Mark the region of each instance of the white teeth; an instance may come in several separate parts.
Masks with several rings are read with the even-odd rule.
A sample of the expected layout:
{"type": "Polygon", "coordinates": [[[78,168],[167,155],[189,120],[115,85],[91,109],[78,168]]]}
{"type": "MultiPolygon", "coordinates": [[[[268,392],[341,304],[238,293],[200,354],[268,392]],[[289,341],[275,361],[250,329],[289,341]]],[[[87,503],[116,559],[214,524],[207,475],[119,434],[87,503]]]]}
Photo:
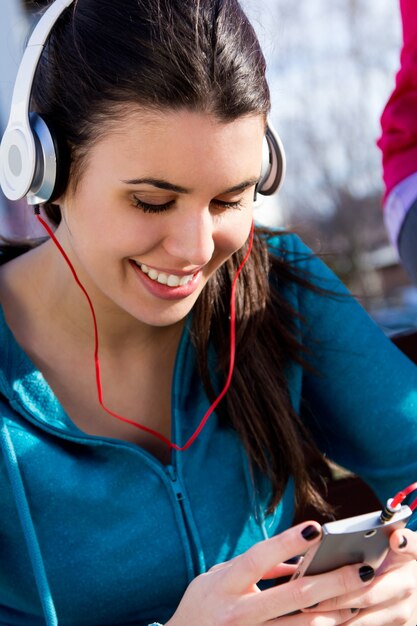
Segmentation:
{"type": "Polygon", "coordinates": [[[146,274],[153,280],[170,287],[176,287],[185,285],[192,280],[193,274],[188,275],[181,277],[174,275],[169,275],[163,272],[159,273],[154,269],[149,267],[145,264],[138,264],[141,270],[146,274]]]}
{"type": "Polygon", "coordinates": [[[157,281],[158,282],[162,284],[167,284],[168,278],[168,277],[166,274],[162,273],[159,274],[158,274],[156,279],[157,281]]]}
{"type": "Polygon", "coordinates": [[[180,285],[180,277],[172,275],[169,275],[168,279],[167,280],[167,285],[170,287],[176,287],[180,285]]]}
{"type": "Polygon", "coordinates": [[[156,270],[152,269],[151,268],[148,272],[149,277],[153,280],[156,280],[158,276],[158,272],[156,270]]]}

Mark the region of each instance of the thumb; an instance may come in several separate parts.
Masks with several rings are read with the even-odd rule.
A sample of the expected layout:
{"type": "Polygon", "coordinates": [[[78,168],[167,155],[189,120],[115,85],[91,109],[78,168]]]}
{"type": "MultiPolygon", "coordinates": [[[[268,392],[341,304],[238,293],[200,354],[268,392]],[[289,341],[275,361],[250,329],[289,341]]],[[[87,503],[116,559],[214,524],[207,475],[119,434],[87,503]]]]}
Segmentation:
{"type": "Polygon", "coordinates": [[[417,534],[409,529],[403,528],[405,529],[398,529],[392,533],[389,540],[390,550],[379,571],[386,571],[400,567],[405,562],[417,559],[417,534]]]}
{"type": "Polygon", "coordinates": [[[404,557],[408,560],[412,559],[417,560],[417,534],[409,529],[405,528],[403,529],[399,529],[393,532],[390,537],[390,541],[389,541],[391,550],[397,555],[403,559],[404,557]]]}

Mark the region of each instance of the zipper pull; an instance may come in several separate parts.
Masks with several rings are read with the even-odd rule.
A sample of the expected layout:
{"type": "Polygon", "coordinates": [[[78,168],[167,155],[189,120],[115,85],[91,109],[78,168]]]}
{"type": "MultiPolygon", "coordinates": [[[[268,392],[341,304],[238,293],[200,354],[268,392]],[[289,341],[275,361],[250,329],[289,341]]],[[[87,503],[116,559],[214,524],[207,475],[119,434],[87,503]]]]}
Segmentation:
{"type": "Polygon", "coordinates": [[[177,480],[177,473],[176,468],[172,465],[167,465],[165,469],[168,475],[172,482],[176,482],[177,480]]]}
{"type": "Polygon", "coordinates": [[[179,486],[177,471],[175,467],[171,465],[167,465],[165,469],[167,474],[171,480],[173,484],[173,488],[175,492],[178,501],[181,501],[185,498],[180,490],[180,484],[179,486]]]}

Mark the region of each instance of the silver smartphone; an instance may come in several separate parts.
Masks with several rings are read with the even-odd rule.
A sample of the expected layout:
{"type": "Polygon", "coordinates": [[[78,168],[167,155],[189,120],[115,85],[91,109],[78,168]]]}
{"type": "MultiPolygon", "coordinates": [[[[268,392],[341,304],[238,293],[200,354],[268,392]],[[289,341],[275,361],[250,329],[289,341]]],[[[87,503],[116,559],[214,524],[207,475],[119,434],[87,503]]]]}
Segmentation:
{"type": "Polygon", "coordinates": [[[292,578],[295,579],[301,576],[318,574],[336,569],[349,564],[360,563],[365,563],[376,569],[381,565],[389,549],[389,536],[394,530],[404,527],[412,514],[411,509],[407,506],[403,506],[387,523],[380,522],[381,511],[369,513],[324,524],[321,542],[309,549],[292,578]]]}

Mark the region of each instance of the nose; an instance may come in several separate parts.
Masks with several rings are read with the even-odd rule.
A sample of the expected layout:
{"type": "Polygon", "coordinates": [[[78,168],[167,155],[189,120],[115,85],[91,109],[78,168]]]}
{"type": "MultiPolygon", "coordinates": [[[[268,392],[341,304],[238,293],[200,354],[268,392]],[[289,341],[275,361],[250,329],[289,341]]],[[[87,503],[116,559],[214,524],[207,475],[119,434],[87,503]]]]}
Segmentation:
{"type": "Polygon", "coordinates": [[[174,214],[170,230],[164,241],[164,246],[169,255],[181,260],[181,261],[194,266],[202,266],[209,262],[214,252],[214,229],[213,218],[208,207],[203,209],[198,209],[194,208],[174,214]]]}

